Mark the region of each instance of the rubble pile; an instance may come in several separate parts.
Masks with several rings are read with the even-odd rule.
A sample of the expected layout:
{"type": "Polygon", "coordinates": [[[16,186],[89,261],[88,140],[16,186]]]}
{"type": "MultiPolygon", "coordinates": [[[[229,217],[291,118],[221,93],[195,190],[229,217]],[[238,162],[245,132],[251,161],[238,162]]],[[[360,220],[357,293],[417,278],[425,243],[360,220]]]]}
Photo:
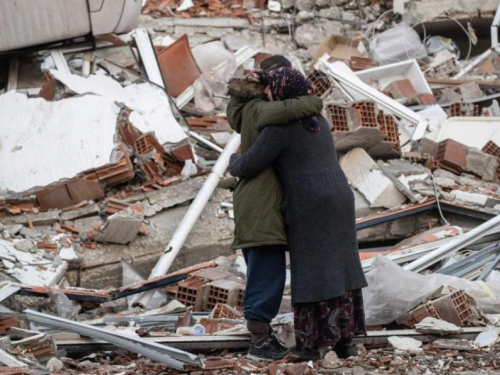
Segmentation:
{"type": "MultiPolygon", "coordinates": [[[[0,360],[0,373],[194,373],[345,374],[384,373],[489,373],[499,370],[497,361],[500,327],[500,104],[500,50],[497,42],[483,46],[482,26],[499,6],[494,0],[469,5],[461,1],[397,1],[305,0],[289,1],[149,0],[143,6],[138,28],[126,35],[100,34],[89,43],[17,51],[0,64],[10,68],[0,75],[0,360]],[[242,255],[231,250],[234,214],[231,191],[237,182],[226,173],[229,157],[240,146],[225,117],[228,80],[246,74],[272,53],[284,53],[311,81],[324,103],[323,116],[329,121],[339,160],[355,196],[360,257],[369,285],[363,292],[368,335],[355,337],[357,356],[341,360],[329,348],[323,360],[300,364],[293,355],[272,363],[249,361],[245,356],[250,340],[244,317],[246,266],[242,255]],[[446,32],[449,25],[460,28],[467,39],[446,32]]],[[[295,346],[288,277],[280,313],[272,324],[280,339],[289,347],[295,346]]]]}

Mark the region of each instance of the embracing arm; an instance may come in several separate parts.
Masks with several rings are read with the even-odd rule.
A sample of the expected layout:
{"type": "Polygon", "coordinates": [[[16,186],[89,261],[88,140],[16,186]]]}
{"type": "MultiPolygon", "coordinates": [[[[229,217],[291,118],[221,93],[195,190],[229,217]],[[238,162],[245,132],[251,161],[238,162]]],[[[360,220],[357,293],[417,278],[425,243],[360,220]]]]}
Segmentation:
{"type": "Polygon", "coordinates": [[[297,98],[280,101],[269,102],[261,100],[250,103],[250,116],[255,120],[254,125],[257,129],[262,129],[269,125],[278,125],[287,124],[302,118],[320,114],[323,108],[323,101],[317,97],[311,96],[302,96],[297,98]]]}
{"type": "Polygon", "coordinates": [[[262,131],[256,141],[249,150],[240,156],[234,154],[231,156],[229,170],[231,175],[242,178],[249,178],[253,177],[262,171],[276,160],[281,151],[281,137],[277,127],[268,127],[262,131]]]}

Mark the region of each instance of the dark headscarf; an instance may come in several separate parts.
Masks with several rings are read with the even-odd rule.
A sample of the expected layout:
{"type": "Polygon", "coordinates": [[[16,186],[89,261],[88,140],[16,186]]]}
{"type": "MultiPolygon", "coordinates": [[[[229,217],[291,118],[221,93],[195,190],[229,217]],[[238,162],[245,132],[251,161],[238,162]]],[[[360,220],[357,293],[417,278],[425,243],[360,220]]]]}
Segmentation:
{"type": "MultiPolygon", "coordinates": [[[[312,84],[301,72],[296,69],[287,67],[283,67],[265,73],[264,76],[265,83],[269,86],[273,99],[278,100],[294,99],[300,96],[310,95],[314,95],[314,89],[312,84]]],[[[306,127],[308,129],[312,131],[320,131],[320,124],[316,116],[311,116],[301,120],[306,127]]]]}

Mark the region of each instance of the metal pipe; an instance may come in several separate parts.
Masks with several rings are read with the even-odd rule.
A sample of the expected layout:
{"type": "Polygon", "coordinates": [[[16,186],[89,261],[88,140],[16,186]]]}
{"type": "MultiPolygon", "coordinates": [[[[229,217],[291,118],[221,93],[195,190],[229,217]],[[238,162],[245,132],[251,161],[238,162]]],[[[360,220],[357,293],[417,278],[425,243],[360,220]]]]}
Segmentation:
{"type": "Polygon", "coordinates": [[[461,249],[477,241],[488,234],[491,230],[500,224],[500,214],[466,233],[463,237],[454,240],[430,253],[423,256],[417,260],[405,266],[404,269],[412,271],[419,272],[431,266],[461,249]]]}
{"type": "Polygon", "coordinates": [[[206,145],[219,153],[223,153],[223,149],[215,144],[211,142],[205,138],[194,132],[193,131],[189,131],[188,134],[193,138],[206,145]]]}
{"type": "Polygon", "coordinates": [[[482,281],[484,281],[491,272],[500,262],[500,254],[499,254],[482,273],[481,273],[477,279],[477,280],[482,281]]]}
{"type": "Polygon", "coordinates": [[[463,69],[456,75],[452,78],[455,79],[460,79],[471,71],[477,66],[483,62],[486,59],[493,53],[500,53],[500,48],[497,46],[489,49],[475,59],[468,65],[463,69]]]}
{"type": "Polygon", "coordinates": [[[161,363],[166,364],[178,370],[185,370],[187,365],[203,367],[203,364],[198,356],[177,349],[147,341],[141,338],[131,336],[115,331],[111,331],[66,319],[45,314],[30,310],[25,310],[27,317],[31,321],[45,326],[77,333],[81,335],[102,340],[116,345],[131,351],[148,357],[161,363]]]}
{"type": "MultiPolygon", "coordinates": [[[[240,146],[241,138],[239,134],[233,133],[227,144],[213,168],[212,171],[198,193],[191,205],[188,211],[174,233],[171,239],[150,275],[149,279],[161,276],[167,273],[177,255],[181,249],[185,241],[198,219],[228,167],[231,155],[237,152],[240,146]]],[[[154,293],[154,289],[140,295],[134,306],[146,308],[154,293]]]]}

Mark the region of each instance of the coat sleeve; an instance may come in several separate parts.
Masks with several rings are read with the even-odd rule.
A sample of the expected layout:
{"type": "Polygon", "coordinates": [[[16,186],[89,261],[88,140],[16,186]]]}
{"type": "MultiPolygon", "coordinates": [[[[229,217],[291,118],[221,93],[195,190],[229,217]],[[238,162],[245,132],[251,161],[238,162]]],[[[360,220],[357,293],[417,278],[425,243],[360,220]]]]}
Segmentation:
{"type": "Polygon", "coordinates": [[[236,154],[231,155],[229,170],[231,175],[242,178],[249,178],[254,177],[275,161],[280,154],[282,148],[280,139],[281,139],[279,128],[275,127],[268,127],[262,131],[256,141],[247,152],[240,156],[236,154]]]}
{"type": "Polygon", "coordinates": [[[320,114],[323,108],[323,101],[317,97],[311,96],[303,96],[298,98],[281,101],[268,102],[261,100],[252,102],[249,113],[255,121],[253,123],[256,128],[260,130],[269,125],[282,125],[310,116],[320,114]]]}

